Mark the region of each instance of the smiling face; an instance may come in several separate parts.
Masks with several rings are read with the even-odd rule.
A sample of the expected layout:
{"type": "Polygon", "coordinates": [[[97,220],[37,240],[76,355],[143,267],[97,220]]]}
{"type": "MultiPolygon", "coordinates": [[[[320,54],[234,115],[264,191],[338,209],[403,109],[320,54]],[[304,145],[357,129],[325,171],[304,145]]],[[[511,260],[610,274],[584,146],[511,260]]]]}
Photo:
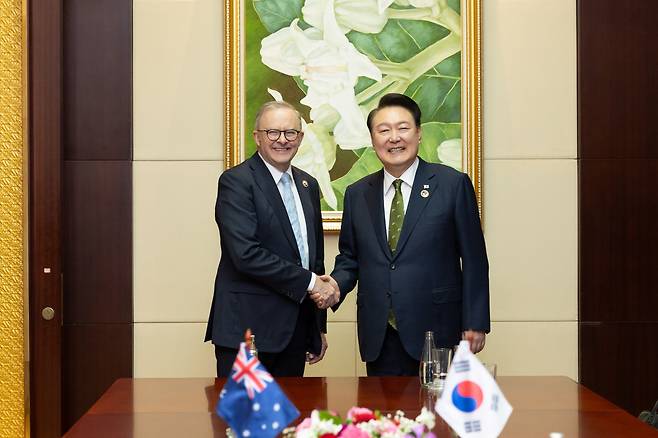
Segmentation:
{"type": "Polygon", "coordinates": [[[287,141],[283,131],[276,142],[268,139],[267,133],[262,130],[277,130],[284,131],[293,129],[298,131],[301,130],[301,123],[298,114],[290,108],[280,107],[274,107],[267,110],[261,114],[257,128],[253,133],[253,135],[259,151],[264,160],[282,172],[286,171],[289,167],[292,160],[296,154],[303,137],[303,133],[301,131],[294,141],[287,141]]]}
{"type": "Polygon", "coordinates": [[[396,177],[400,176],[409,168],[416,158],[421,137],[421,129],[416,124],[411,112],[401,106],[389,106],[379,110],[373,117],[371,135],[373,147],[379,159],[390,174],[396,177]]]}

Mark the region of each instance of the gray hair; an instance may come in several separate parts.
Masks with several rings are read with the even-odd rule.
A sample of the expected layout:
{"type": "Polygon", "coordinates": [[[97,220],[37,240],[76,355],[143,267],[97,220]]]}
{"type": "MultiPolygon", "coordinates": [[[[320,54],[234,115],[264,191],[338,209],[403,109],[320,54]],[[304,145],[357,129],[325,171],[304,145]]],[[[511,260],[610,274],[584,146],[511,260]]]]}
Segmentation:
{"type": "Polygon", "coordinates": [[[261,118],[264,113],[270,110],[279,109],[290,109],[295,113],[299,120],[300,129],[302,125],[301,120],[301,116],[298,110],[291,104],[285,101],[270,101],[263,104],[259,109],[256,115],[254,127],[255,131],[259,129],[259,123],[261,118]]]}

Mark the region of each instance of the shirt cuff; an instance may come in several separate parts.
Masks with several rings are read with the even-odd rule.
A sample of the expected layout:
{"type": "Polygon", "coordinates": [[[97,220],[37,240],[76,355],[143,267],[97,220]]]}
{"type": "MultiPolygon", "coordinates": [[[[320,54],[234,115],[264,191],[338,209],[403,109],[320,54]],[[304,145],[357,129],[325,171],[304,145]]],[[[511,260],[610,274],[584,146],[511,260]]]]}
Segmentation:
{"type": "Polygon", "coordinates": [[[317,277],[317,276],[315,273],[311,272],[311,278],[308,286],[307,289],[308,292],[311,292],[313,289],[314,288],[317,277]]]}
{"type": "MultiPolygon", "coordinates": [[[[311,271],[311,278],[309,284],[307,288],[307,292],[311,292],[313,289],[314,288],[317,276],[316,274],[311,271]]],[[[305,294],[300,301],[300,303],[303,303],[306,298],[306,296],[309,294],[305,294]]]]}

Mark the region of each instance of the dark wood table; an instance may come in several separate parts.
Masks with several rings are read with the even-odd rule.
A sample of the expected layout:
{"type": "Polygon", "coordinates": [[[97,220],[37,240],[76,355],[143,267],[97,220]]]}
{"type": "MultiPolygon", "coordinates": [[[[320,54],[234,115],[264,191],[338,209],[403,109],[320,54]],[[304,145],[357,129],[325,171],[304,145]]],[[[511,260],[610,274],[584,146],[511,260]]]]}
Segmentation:
{"type": "MultiPolygon", "coordinates": [[[[226,424],[213,413],[224,379],[189,378],[185,379],[119,379],[109,389],[71,429],[64,437],[70,438],[89,437],[101,438],[106,437],[225,437],[226,424]]],[[[514,410],[501,436],[506,437],[548,437],[550,432],[562,432],[565,438],[576,437],[658,437],[658,432],[586,388],[565,377],[499,377],[498,382],[514,410]]],[[[401,408],[409,417],[417,415],[423,405],[430,405],[434,402],[432,394],[421,389],[417,378],[363,378],[349,377],[345,378],[281,378],[276,380],[301,412],[303,419],[314,408],[330,408],[343,416],[351,406],[361,406],[392,413],[401,408]]],[[[438,417],[435,432],[439,438],[451,436],[448,426],[438,417]]]]}

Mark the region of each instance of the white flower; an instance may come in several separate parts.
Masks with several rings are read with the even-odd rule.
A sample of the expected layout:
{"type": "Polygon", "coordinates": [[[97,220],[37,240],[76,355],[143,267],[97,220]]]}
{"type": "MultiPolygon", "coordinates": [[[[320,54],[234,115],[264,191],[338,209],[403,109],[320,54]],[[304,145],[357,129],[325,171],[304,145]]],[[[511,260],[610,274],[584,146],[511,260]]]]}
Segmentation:
{"type": "Polygon", "coordinates": [[[279,102],[284,101],[284,100],[280,92],[274,89],[268,88],[267,89],[268,93],[273,97],[275,101],[279,102]]]}
{"type": "Polygon", "coordinates": [[[314,430],[310,428],[306,429],[298,430],[295,433],[295,438],[317,438],[318,436],[317,432],[314,430]]]}
{"type": "Polygon", "coordinates": [[[321,420],[319,417],[319,412],[315,409],[311,414],[312,425],[312,429],[318,434],[314,436],[320,436],[324,434],[332,434],[337,435],[340,431],[342,429],[342,425],[338,424],[338,425],[329,420],[321,420]]]}
{"type": "MultiPolygon", "coordinates": [[[[393,0],[378,0],[378,9],[380,14],[384,13],[384,11],[395,1],[393,0]]],[[[408,5],[408,1],[407,3],[404,5],[408,5]]],[[[398,3],[397,0],[396,3],[398,3]]]]}
{"type": "Polygon", "coordinates": [[[425,407],[423,407],[420,414],[417,416],[415,421],[426,426],[428,430],[434,429],[435,425],[435,416],[431,410],[429,410],[425,407]]]}
{"type": "Polygon", "coordinates": [[[371,33],[375,34],[381,32],[387,21],[387,16],[379,10],[378,0],[306,0],[302,10],[304,20],[311,25],[319,29],[324,29],[324,15],[327,9],[325,5],[329,2],[333,3],[333,8],[335,15],[335,20],[340,29],[344,33],[354,30],[365,33],[371,33]]]}
{"type": "Polygon", "coordinates": [[[335,110],[329,104],[325,103],[311,109],[310,113],[311,119],[315,122],[331,128],[335,127],[340,120],[340,114],[335,110]]]}
{"type": "MultiPolygon", "coordinates": [[[[333,129],[334,137],[336,142],[342,149],[347,150],[357,149],[371,146],[371,139],[370,134],[367,128],[366,119],[361,109],[356,102],[353,89],[345,89],[335,93],[329,97],[328,102],[329,106],[339,113],[340,118],[333,129]]],[[[317,96],[311,96],[310,92],[301,102],[313,107],[313,102],[320,102],[320,100],[312,100],[317,96]]],[[[310,116],[317,114],[312,111],[310,116]]]]}
{"type": "Polygon", "coordinates": [[[438,0],[408,0],[411,5],[418,8],[424,7],[428,8],[432,8],[436,6],[438,7],[438,0]]]}
{"type": "Polygon", "coordinates": [[[447,8],[447,4],[446,4],[445,0],[408,0],[411,5],[417,8],[426,8],[431,10],[431,14],[434,18],[438,18],[441,16],[442,10],[447,8]]]}
{"type": "Polygon", "coordinates": [[[444,140],[437,148],[439,160],[443,163],[457,170],[462,170],[462,139],[460,138],[444,140]]]}
{"type": "Polygon", "coordinates": [[[357,104],[354,89],[359,77],[367,77],[377,81],[381,80],[381,72],[365,55],[359,52],[347,39],[338,26],[333,11],[333,1],[327,1],[323,22],[323,32],[315,28],[303,30],[298,26],[298,19],[294,20],[289,27],[281,29],[263,39],[260,53],[264,64],[273,69],[291,76],[299,76],[308,88],[307,96],[299,102],[311,108],[311,117],[314,121],[322,114],[324,118],[333,118],[328,107],[339,114],[340,118],[333,129],[337,143],[344,149],[354,149],[370,145],[370,139],[363,114],[357,104]]]}
{"type": "MultiPolygon", "coordinates": [[[[394,3],[400,6],[407,7],[411,6],[417,9],[424,9],[427,17],[431,17],[434,19],[438,19],[444,10],[449,9],[449,7],[446,0],[379,0],[379,9],[380,13],[384,13],[387,8],[393,3],[394,3]]],[[[420,15],[412,14],[416,18],[406,18],[409,19],[422,19],[420,15]]],[[[401,18],[400,16],[396,16],[396,18],[401,18]]]]}
{"type": "Polygon", "coordinates": [[[309,124],[303,123],[304,137],[297,153],[292,161],[292,164],[314,176],[318,181],[319,186],[325,201],[333,210],[337,209],[337,199],[331,185],[331,180],[329,171],[334,165],[336,158],[336,144],[326,127],[313,123],[309,124]]]}

